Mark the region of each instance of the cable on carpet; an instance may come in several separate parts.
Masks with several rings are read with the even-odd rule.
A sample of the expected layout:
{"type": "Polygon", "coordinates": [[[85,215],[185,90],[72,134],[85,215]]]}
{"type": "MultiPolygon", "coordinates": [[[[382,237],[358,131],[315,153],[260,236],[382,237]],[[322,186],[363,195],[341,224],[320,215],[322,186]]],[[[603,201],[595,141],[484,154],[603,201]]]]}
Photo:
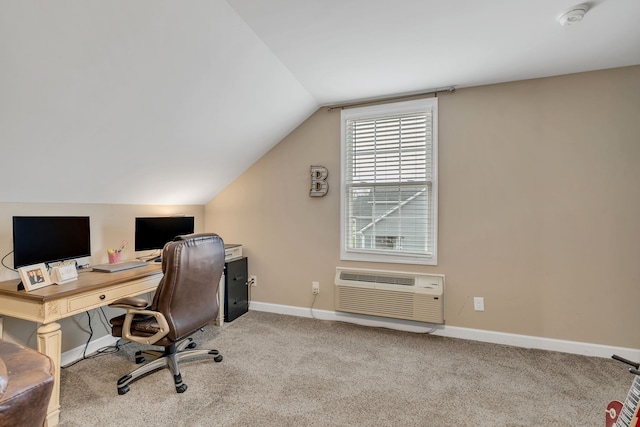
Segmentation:
{"type": "MultiPolygon", "coordinates": [[[[86,311],[89,321],[89,326],[90,334],[88,338],[84,348],[82,358],[76,360],[68,364],[60,367],[61,369],[65,369],[70,367],[84,360],[93,359],[99,357],[103,355],[115,353],[119,351],[122,346],[131,343],[127,341],[123,342],[123,339],[118,339],[115,344],[108,346],[102,347],[98,349],[93,353],[87,356],[86,352],[90,343],[91,339],[93,335],[93,330],[91,322],[91,317],[89,311],[86,311]]],[[[99,308],[105,320],[109,323],[109,322],[103,310],[103,306],[99,308]]]]}

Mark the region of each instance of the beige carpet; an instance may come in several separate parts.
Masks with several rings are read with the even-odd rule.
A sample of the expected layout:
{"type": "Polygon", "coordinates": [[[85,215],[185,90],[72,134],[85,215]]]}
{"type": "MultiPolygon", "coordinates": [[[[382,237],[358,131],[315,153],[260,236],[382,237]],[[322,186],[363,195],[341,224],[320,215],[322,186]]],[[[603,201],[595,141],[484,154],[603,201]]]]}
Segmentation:
{"type": "Polygon", "coordinates": [[[195,336],[200,348],[216,348],[225,356],[222,363],[194,361],[181,365],[182,375],[189,388],[184,394],[175,394],[170,371],[163,370],[134,382],[128,395],[118,396],[116,389],[117,379],[134,368],[132,353],[140,347],[134,344],[125,345],[119,352],[83,361],[61,372],[61,426],[302,426],[604,426],[604,408],[613,399],[624,400],[633,378],[622,364],[611,360],[503,346],[333,322],[256,312],[250,312],[221,328],[213,326],[195,336]]]}

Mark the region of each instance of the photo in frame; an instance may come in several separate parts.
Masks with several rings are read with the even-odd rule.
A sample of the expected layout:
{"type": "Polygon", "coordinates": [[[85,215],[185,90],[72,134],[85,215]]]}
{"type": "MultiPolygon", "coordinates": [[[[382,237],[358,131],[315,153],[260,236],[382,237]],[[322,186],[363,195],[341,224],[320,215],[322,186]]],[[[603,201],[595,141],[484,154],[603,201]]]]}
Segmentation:
{"type": "Polygon", "coordinates": [[[26,291],[32,291],[52,284],[52,283],[45,264],[42,263],[29,266],[22,267],[18,269],[22,283],[26,291]]]}

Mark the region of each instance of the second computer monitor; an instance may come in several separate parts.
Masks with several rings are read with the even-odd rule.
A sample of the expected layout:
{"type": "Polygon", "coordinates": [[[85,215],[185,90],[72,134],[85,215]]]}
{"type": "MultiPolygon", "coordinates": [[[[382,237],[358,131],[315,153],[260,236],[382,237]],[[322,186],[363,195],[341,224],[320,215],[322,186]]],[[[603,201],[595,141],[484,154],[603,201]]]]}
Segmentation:
{"type": "Polygon", "coordinates": [[[164,245],[168,242],[172,241],[176,236],[190,234],[194,232],[194,217],[179,216],[181,217],[139,217],[135,218],[135,251],[163,249],[164,245]]]}

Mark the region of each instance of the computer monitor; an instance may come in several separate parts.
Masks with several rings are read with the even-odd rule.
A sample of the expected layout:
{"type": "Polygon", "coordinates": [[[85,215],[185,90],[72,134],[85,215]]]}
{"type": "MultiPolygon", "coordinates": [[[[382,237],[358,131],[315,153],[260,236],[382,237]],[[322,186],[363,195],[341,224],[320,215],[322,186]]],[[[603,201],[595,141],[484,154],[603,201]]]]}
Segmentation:
{"type": "Polygon", "coordinates": [[[90,229],[90,218],[86,216],[13,216],[13,225],[14,268],[43,263],[49,263],[91,256],[90,229]]]}
{"type": "Polygon", "coordinates": [[[154,250],[163,249],[165,244],[173,240],[176,236],[190,234],[194,232],[194,217],[178,216],[171,217],[139,217],[135,218],[135,242],[134,247],[135,251],[154,250]]]}

